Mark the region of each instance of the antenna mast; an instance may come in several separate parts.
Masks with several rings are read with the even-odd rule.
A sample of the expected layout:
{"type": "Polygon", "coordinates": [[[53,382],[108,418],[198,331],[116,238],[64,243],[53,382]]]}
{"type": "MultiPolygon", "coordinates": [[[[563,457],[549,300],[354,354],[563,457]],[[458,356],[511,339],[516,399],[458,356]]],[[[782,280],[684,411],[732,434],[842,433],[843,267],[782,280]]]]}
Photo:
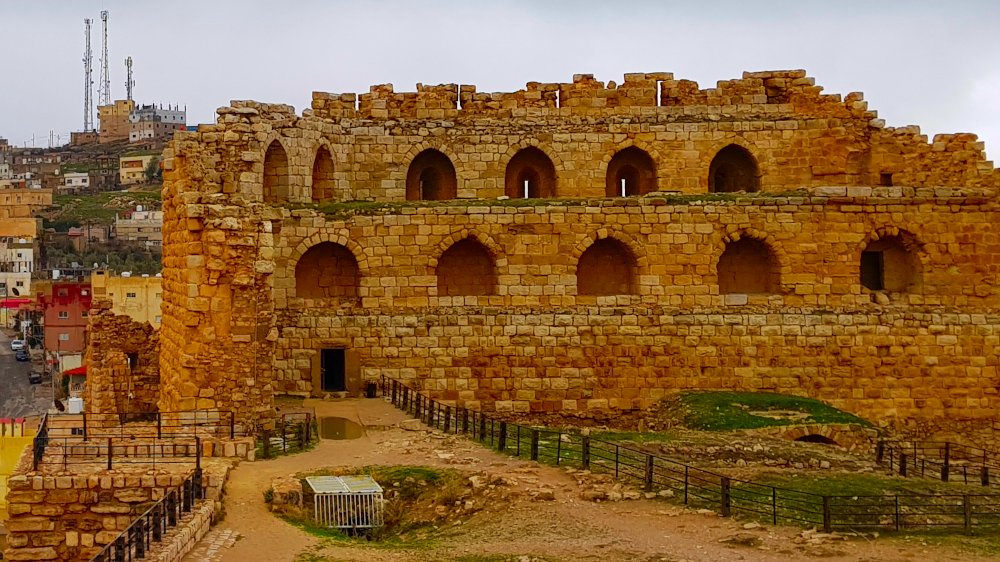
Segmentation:
{"type": "Polygon", "coordinates": [[[108,24],[109,12],[105,10],[101,12],[101,17],[103,29],[101,66],[99,91],[98,96],[99,100],[97,105],[109,105],[112,103],[110,89],[109,61],[108,50],[108,24]]]}
{"type": "Polygon", "coordinates": [[[85,132],[93,130],[92,97],[92,54],[90,41],[92,20],[85,17],[85,48],[83,61],[84,63],[84,124],[83,129],[85,132]]]}
{"type": "Polygon", "coordinates": [[[132,89],[135,84],[133,79],[132,68],[132,59],[129,55],[125,60],[127,70],[126,91],[126,99],[130,101],[132,100],[132,89]]]}

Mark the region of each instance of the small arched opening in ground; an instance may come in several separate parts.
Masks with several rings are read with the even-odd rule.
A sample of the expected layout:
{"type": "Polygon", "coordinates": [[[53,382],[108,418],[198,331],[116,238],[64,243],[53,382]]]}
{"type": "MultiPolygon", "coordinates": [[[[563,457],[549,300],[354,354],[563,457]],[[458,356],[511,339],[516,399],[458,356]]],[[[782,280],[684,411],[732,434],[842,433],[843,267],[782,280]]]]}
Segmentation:
{"type": "Polygon", "coordinates": [[[755,158],[744,148],[737,145],[728,145],[719,151],[711,162],[709,172],[709,191],[723,193],[744,191],[749,192],[759,191],[760,181],[760,174],[755,158]]]}
{"type": "Polygon", "coordinates": [[[418,154],[411,163],[408,170],[406,182],[406,199],[411,201],[424,200],[448,200],[457,198],[457,180],[455,168],[449,158],[439,150],[427,149],[418,154]]]}
{"type": "Polygon", "coordinates": [[[331,200],[334,194],[334,166],[332,156],[327,148],[321,146],[317,151],[314,161],[312,177],[312,201],[318,203],[331,200]]]}
{"type": "Polygon", "coordinates": [[[302,298],[317,299],[332,298],[357,299],[360,274],[358,264],[354,255],[347,247],[331,242],[323,242],[308,249],[299,260],[295,269],[296,296],[302,298]]]}
{"type": "Polygon", "coordinates": [[[822,435],[816,434],[809,434],[797,438],[794,440],[798,442],[817,443],[829,445],[840,446],[837,442],[830,438],[822,435]]]}
{"type": "Polygon", "coordinates": [[[480,296],[496,294],[497,276],[493,257],[485,246],[474,238],[469,237],[457,242],[447,249],[439,258],[436,271],[439,296],[480,296]]]}
{"type": "Polygon", "coordinates": [[[918,289],[920,284],[920,272],[919,261],[912,248],[913,242],[897,235],[880,238],[869,243],[861,253],[860,272],[860,283],[866,288],[873,291],[907,292],[918,289]]]}
{"type": "Polygon", "coordinates": [[[519,198],[546,198],[555,196],[555,168],[550,158],[540,149],[533,147],[528,147],[517,152],[507,165],[505,175],[505,194],[512,199],[519,198]]]}
{"type": "Polygon", "coordinates": [[[720,294],[742,293],[747,294],[775,294],[780,283],[780,279],[777,261],[772,250],[765,242],[752,238],[742,238],[727,245],[719,261],[717,267],[718,282],[720,294]]]}
{"type": "Polygon", "coordinates": [[[605,238],[595,242],[580,256],[577,268],[577,295],[617,295],[636,294],[636,260],[631,251],[620,241],[610,238],[605,238]]]}
{"type": "Polygon", "coordinates": [[[608,164],[606,176],[606,197],[623,197],[643,195],[657,190],[656,166],[651,156],[640,148],[632,146],[617,152],[608,164]]]}
{"type": "Polygon", "coordinates": [[[289,168],[287,155],[280,143],[276,139],[268,147],[265,153],[264,161],[263,194],[264,202],[270,204],[276,204],[288,201],[289,193],[289,168]]]}

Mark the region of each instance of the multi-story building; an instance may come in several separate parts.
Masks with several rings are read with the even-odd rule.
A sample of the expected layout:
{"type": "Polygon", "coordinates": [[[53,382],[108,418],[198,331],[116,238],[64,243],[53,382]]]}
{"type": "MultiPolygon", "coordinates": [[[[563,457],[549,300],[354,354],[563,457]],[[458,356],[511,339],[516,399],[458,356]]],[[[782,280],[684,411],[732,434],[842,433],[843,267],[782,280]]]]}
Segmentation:
{"type": "Polygon", "coordinates": [[[117,156],[110,154],[103,154],[97,156],[95,160],[96,166],[90,170],[90,184],[92,189],[96,191],[107,191],[116,189],[118,187],[120,163],[117,156]]]}
{"type": "Polygon", "coordinates": [[[7,230],[11,228],[34,231],[36,221],[31,216],[38,210],[52,205],[52,189],[26,189],[23,183],[4,180],[0,184],[0,219],[6,219],[19,218],[30,219],[28,226],[20,227],[12,224],[1,230],[7,230]]]}
{"type": "Polygon", "coordinates": [[[135,102],[132,100],[116,100],[111,104],[102,106],[98,106],[99,130],[99,140],[101,144],[105,143],[129,139],[130,117],[135,108],[135,102]]]}
{"type": "Polygon", "coordinates": [[[142,183],[146,181],[146,170],[152,160],[158,156],[155,154],[132,154],[119,157],[119,166],[120,174],[119,181],[120,185],[132,185],[142,183]]]}
{"type": "Polygon", "coordinates": [[[119,275],[115,275],[111,272],[106,270],[98,270],[91,273],[91,282],[94,298],[111,300],[112,306],[111,310],[116,314],[125,315],[140,323],[149,323],[155,328],[159,328],[161,319],[160,309],[162,298],[162,278],[158,276],[132,276],[125,272],[119,275]]]}
{"type": "Polygon", "coordinates": [[[114,225],[114,237],[120,241],[135,242],[140,242],[147,246],[161,246],[162,239],[163,211],[157,211],[143,210],[142,206],[138,206],[136,210],[125,214],[125,216],[117,216],[114,225]]]}
{"type": "Polygon", "coordinates": [[[92,299],[90,282],[76,281],[63,282],[56,281],[51,284],[51,292],[38,295],[37,301],[44,311],[44,345],[47,353],[54,354],[53,358],[60,363],[60,371],[79,366],[86,347],[86,335],[92,299]]]}
{"type": "Polygon", "coordinates": [[[29,188],[33,187],[53,189],[58,187],[62,184],[61,171],[61,156],[56,153],[48,152],[42,149],[15,149],[12,160],[11,169],[11,178],[25,180],[29,188]]]}
{"type": "Polygon", "coordinates": [[[154,105],[144,105],[133,111],[130,117],[129,143],[135,143],[145,141],[165,141],[170,139],[176,130],[186,130],[186,108],[181,110],[178,106],[166,107],[154,105]]]}
{"type": "Polygon", "coordinates": [[[89,191],[91,186],[91,175],[87,172],[68,172],[63,175],[63,185],[60,187],[62,191],[75,193],[83,191],[89,191]]]}

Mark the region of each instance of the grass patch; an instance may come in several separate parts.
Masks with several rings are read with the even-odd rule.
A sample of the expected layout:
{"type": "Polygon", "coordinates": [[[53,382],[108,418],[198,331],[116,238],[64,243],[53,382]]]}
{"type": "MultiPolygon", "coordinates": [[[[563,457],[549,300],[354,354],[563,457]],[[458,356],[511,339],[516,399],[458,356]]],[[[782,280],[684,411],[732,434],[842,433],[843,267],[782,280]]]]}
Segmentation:
{"type": "Polygon", "coordinates": [[[425,547],[441,536],[453,521],[471,515],[472,511],[455,508],[472,493],[465,478],[458,470],[432,468],[417,466],[372,466],[359,469],[326,469],[296,474],[303,484],[303,506],[311,506],[313,502],[304,479],[309,476],[337,476],[351,474],[368,474],[384,489],[383,526],[356,536],[317,524],[312,518],[310,508],[301,509],[285,506],[274,510],[278,516],[308,533],[321,538],[337,541],[373,541],[384,547],[425,547]]]}
{"type": "Polygon", "coordinates": [[[870,423],[859,417],[835,408],[818,400],[809,398],[770,393],[734,392],[683,392],[676,399],[676,405],[680,407],[682,420],[687,427],[700,430],[721,431],[803,424],[856,424],[871,428],[870,423]],[[773,413],[775,417],[768,417],[767,413],[773,413]],[[787,418],[781,413],[788,413],[787,418]]]}
{"type": "Polygon", "coordinates": [[[116,215],[137,205],[142,205],[146,208],[160,208],[161,194],[159,190],[151,191],[105,192],[87,195],[54,195],[53,200],[53,207],[44,213],[49,223],[79,227],[86,222],[93,224],[113,224],[116,215]]]}
{"type": "MultiPolygon", "coordinates": [[[[573,198],[558,198],[534,199],[512,198],[510,199],[459,199],[440,201],[405,201],[397,202],[375,201],[354,201],[328,202],[316,204],[287,204],[283,206],[292,210],[301,209],[311,209],[319,211],[331,219],[340,220],[357,215],[397,214],[406,209],[412,209],[434,207],[523,207],[596,206],[609,204],[609,199],[573,198]]],[[[772,200],[776,198],[809,196],[807,191],[799,190],[779,193],[761,192],[748,194],[732,193],[716,193],[682,194],[666,193],[635,198],[622,199],[624,203],[631,205],[641,204],[648,205],[686,205],[708,203],[720,203],[753,199],[772,200]]]]}

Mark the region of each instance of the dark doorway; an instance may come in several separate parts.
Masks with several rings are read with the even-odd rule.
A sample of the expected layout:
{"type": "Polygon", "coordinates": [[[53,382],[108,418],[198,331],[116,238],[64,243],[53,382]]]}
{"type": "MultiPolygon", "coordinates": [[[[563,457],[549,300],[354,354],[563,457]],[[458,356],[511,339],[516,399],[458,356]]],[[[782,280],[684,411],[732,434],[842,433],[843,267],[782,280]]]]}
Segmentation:
{"type": "Polygon", "coordinates": [[[322,389],[325,392],[345,392],[347,389],[346,382],[345,349],[323,349],[321,352],[321,359],[322,389]]]}
{"type": "Polygon", "coordinates": [[[884,289],[884,268],[883,253],[878,251],[863,251],[861,255],[860,274],[861,284],[870,290],[876,291],[884,289]]]}

